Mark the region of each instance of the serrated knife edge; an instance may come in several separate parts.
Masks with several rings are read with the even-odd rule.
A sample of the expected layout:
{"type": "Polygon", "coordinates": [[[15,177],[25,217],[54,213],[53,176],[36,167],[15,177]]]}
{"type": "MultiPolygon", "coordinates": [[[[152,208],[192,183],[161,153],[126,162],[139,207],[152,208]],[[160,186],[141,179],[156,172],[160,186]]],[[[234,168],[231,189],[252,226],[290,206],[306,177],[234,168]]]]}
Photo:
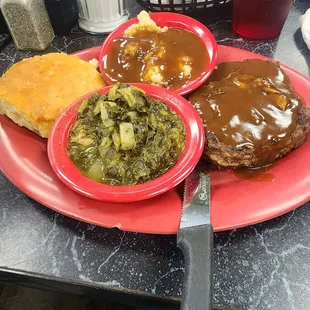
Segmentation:
{"type": "Polygon", "coordinates": [[[204,169],[202,169],[201,165],[198,165],[185,180],[184,192],[183,199],[182,214],[181,219],[180,228],[196,226],[206,224],[210,224],[210,173],[204,169]]]}

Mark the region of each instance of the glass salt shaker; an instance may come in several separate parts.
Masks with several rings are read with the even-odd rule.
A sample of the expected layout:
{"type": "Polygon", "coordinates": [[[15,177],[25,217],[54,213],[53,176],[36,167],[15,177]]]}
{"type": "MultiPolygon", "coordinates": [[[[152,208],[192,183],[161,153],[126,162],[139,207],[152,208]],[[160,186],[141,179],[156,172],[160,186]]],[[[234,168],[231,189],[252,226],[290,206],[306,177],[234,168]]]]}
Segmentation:
{"type": "Polygon", "coordinates": [[[94,34],[107,33],[111,32],[118,26],[128,19],[128,14],[125,5],[124,0],[78,0],[79,18],[79,24],[80,28],[89,33],[94,34]]]}
{"type": "Polygon", "coordinates": [[[44,0],[1,0],[1,9],[5,20],[17,49],[22,50],[31,50],[42,51],[47,48],[55,36],[45,5],[44,0]]]}

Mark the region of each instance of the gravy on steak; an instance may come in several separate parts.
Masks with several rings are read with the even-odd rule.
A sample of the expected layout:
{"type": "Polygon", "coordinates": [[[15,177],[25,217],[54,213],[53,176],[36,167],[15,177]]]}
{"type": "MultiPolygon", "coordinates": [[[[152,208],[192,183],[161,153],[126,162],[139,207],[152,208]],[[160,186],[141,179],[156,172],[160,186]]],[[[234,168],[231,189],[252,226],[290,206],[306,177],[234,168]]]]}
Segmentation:
{"type": "Polygon", "coordinates": [[[262,164],[267,164],[276,160],[280,150],[284,149],[287,142],[297,125],[298,112],[302,103],[300,99],[292,90],[289,79],[281,70],[278,64],[257,59],[240,62],[229,62],[218,65],[208,82],[190,96],[191,103],[196,107],[206,125],[207,131],[213,133],[218,140],[236,150],[244,148],[255,148],[256,154],[260,154],[262,164]]]}

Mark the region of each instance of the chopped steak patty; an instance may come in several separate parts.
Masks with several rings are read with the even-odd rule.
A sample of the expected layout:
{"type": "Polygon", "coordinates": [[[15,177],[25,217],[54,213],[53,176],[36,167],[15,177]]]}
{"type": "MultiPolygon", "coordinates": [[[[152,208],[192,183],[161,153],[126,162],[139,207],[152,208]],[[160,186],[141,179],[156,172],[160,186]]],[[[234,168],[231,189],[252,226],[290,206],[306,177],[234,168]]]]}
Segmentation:
{"type": "Polygon", "coordinates": [[[205,155],[219,168],[259,167],[267,165],[284,156],[299,146],[306,140],[310,127],[310,110],[292,89],[289,79],[277,63],[256,59],[239,62],[222,63],[215,70],[208,82],[202,86],[189,97],[190,102],[195,106],[205,123],[206,137],[205,155]]]}

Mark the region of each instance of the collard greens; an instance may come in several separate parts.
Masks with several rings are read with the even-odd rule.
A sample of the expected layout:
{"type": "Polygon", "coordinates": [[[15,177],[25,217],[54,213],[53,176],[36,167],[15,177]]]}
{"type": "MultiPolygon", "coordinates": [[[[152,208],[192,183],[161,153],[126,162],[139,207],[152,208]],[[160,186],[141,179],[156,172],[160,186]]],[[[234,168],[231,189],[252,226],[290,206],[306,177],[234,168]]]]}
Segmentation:
{"type": "Polygon", "coordinates": [[[141,90],[130,85],[118,83],[110,89],[109,93],[104,95],[96,94],[81,103],[78,112],[77,119],[70,131],[68,149],[69,157],[84,175],[96,181],[112,185],[133,185],[143,183],[153,179],[163,174],[175,165],[184,149],[186,136],[183,121],[164,103],[148,96],[141,90]]]}

